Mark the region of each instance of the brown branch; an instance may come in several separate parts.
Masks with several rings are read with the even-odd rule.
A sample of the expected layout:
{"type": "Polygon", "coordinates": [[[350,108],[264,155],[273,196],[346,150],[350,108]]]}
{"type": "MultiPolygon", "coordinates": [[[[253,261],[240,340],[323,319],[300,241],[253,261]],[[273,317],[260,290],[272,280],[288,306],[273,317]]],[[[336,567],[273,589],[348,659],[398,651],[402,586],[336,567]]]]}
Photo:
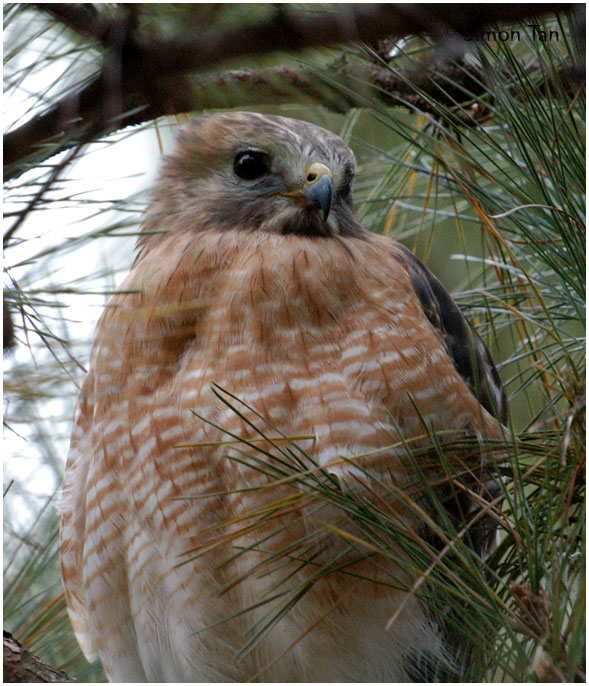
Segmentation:
{"type": "Polygon", "coordinates": [[[72,3],[34,3],[35,7],[48,13],[76,32],[101,42],[109,30],[110,23],[102,17],[93,4],[87,3],[82,4],[72,3]]]}
{"type": "Polygon", "coordinates": [[[345,112],[352,107],[363,107],[374,103],[375,97],[390,105],[398,105],[425,111],[434,111],[431,103],[418,94],[418,89],[437,103],[452,107],[458,103],[470,102],[474,96],[482,94],[484,90],[482,75],[476,73],[474,68],[449,65],[438,67],[435,72],[422,68],[419,74],[399,75],[384,67],[342,63],[336,62],[323,72],[329,77],[329,83],[312,71],[304,68],[298,69],[283,66],[261,70],[236,70],[189,77],[194,109],[214,109],[272,104],[278,105],[296,102],[308,104],[320,104],[335,111],[345,112]],[[439,83],[444,76],[445,84],[439,83]]]}
{"type": "Polygon", "coordinates": [[[9,683],[72,683],[77,682],[62,671],[57,670],[23,648],[19,642],[9,633],[4,630],[3,635],[3,681],[9,683]]]}
{"type": "Polygon", "coordinates": [[[497,21],[513,21],[542,13],[567,10],[569,4],[514,4],[509,5],[489,4],[467,5],[448,4],[406,5],[382,4],[350,5],[340,11],[318,15],[294,15],[283,9],[267,21],[233,30],[209,34],[195,34],[170,40],[150,40],[142,45],[138,43],[142,52],[149,55],[151,68],[165,72],[183,72],[204,68],[231,58],[287,50],[297,51],[307,48],[359,40],[373,42],[385,36],[398,37],[426,32],[438,37],[473,34],[475,30],[497,21]]]}
{"type": "Polygon", "coordinates": [[[4,162],[5,180],[22,172],[22,161],[38,162],[80,140],[81,136],[97,136],[128,125],[140,123],[160,116],[196,109],[186,78],[181,74],[217,64],[227,59],[288,49],[294,50],[355,40],[374,42],[385,36],[404,36],[411,33],[428,32],[446,40],[455,35],[468,35],[495,21],[513,21],[540,13],[567,11],[570,4],[547,4],[411,5],[347,5],[344,9],[319,15],[293,15],[282,8],[269,20],[232,30],[190,35],[169,40],[149,39],[139,35],[127,18],[127,30],[120,30],[123,19],[113,28],[113,24],[95,19],[92,12],[79,5],[42,5],[44,9],[75,27],[81,24],[86,12],[90,18],[88,26],[82,29],[85,34],[101,40],[110,47],[111,61],[101,74],[74,94],[4,136],[4,162]],[[113,94],[113,70],[117,76],[113,94]]]}
{"type": "Polygon", "coordinates": [[[331,73],[334,84],[325,83],[313,72],[304,68],[296,69],[283,66],[257,70],[246,69],[217,72],[203,76],[198,74],[187,78],[192,95],[193,109],[199,110],[257,106],[267,104],[279,105],[297,102],[307,104],[319,104],[336,111],[346,111],[351,107],[366,106],[366,99],[359,94],[355,74],[359,76],[361,71],[365,80],[369,74],[365,69],[361,70],[344,68],[340,69],[334,64],[331,73]]]}

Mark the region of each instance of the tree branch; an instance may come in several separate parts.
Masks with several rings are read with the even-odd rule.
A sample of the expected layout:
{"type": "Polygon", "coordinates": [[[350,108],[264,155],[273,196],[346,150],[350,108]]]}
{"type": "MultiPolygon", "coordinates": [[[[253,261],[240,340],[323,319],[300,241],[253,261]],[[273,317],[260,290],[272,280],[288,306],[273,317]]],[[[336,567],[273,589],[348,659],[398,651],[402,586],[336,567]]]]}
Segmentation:
{"type": "Polygon", "coordinates": [[[147,43],[138,42],[141,51],[149,56],[151,67],[163,72],[182,72],[205,68],[228,59],[285,50],[296,51],[308,48],[360,40],[371,43],[385,36],[398,37],[426,32],[440,38],[474,34],[476,30],[496,21],[513,21],[542,13],[566,10],[567,4],[516,4],[504,5],[483,3],[476,5],[436,4],[418,5],[372,4],[344,6],[340,11],[317,16],[295,15],[282,8],[273,18],[257,24],[213,34],[195,34],[164,41],[150,39],[147,43]]]}
{"type": "Polygon", "coordinates": [[[102,74],[48,110],[7,134],[4,139],[4,162],[5,180],[21,173],[25,161],[38,162],[81,140],[164,115],[189,111],[196,108],[185,74],[232,58],[289,49],[294,51],[316,46],[360,40],[372,42],[387,36],[398,37],[421,32],[432,33],[446,42],[458,42],[457,36],[470,34],[495,21],[513,21],[541,13],[567,11],[571,4],[547,4],[411,5],[349,5],[340,10],[319,15],[293,15],[283,7],[269,20],[232,30],[209,33],[198,33],[169,40],[146,38],[137,33],[134,20],[127,17],[127,30],[120,30],[123,19],[108,22],[99,18],[85,5],[44,4],[39,6],[77,30],[108,45],[110,55],[102,74]]]}
{"type": "Polygon", "coordinates": [[[33,3],[37,8],[50,14],[67,26],[76,32],[101,42],[108,31],[110,23],[102,17],[93,4],[89,3],[80,4],[74,3],[33,3]]]}
{"type": "Polygon", "coordinates": [[[424,69],[419,74],[397,75],[389,69],[377,65],[369,66],[336,62],[329,67],[329,82],[323,80],[315,73],[307,69],[295,69],[283,66],[261,70],[236,70],[189,77],[190,88],[193,94],[193,108],[198,110],[256,106],[267,104],[281,105],[296,102],[304,104],[320,104],[334,111],[344,112],[353,107],[363,107],[374,103],[375,97],[389,105],[398,105],[430,112],[435,111],[431,103],[418,94],[418,90],[438,103],[451,106],[467,101],[484,92],[482,77],[473,67],[441,66],[434,72],[424,69]],[[438,83],[443,75],[445,84],[438,83]]]}
{"type": "Polygon", "coordinates": [[[76,681],[68,676],[65,672],[57,670],[23,648],[19,642],[9,633],[4,630],[3,635],[3,676],[4,682],[11,683],[72,683],[76,681]]]}

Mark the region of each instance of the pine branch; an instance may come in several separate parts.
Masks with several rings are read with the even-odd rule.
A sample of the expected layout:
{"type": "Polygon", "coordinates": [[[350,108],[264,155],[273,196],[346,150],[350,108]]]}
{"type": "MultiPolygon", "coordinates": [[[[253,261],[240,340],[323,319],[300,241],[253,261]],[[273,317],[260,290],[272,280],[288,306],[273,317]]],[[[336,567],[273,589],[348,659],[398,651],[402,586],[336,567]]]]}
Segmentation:
{"type": "Polygon", "coordinates": [[[295,15],[281,5],[269,20],[230,30],[206,33],[194,32],[167,40],[146,37],[137,32],[137,13],[128,6],[120,5],[121,15],[109,21],[98,16],[92,5],[39,4],[38,8],[50,13],[70,27],[102,43],[106,48],[105,62],[101,74],[44,112],[4,137],[4,166],[5,180],[22,173],[22,162],[34,155],[37,163],[81,140],[168,114],[174,114],[195,109],[195,102],[184,74],[215,65],[231,58],[265,54],[281,50],[299,51],[306,48],[360,40],[373,43],[384,37],[398,37],[418,33],[432,34],[444,42],[457,45],[461,35],[469,35],[495,21],[513,21],[541,13],[568,11],[571,4],[545,4],[397,5],[383,4],[351,5],[320,15],[295,15]]]}

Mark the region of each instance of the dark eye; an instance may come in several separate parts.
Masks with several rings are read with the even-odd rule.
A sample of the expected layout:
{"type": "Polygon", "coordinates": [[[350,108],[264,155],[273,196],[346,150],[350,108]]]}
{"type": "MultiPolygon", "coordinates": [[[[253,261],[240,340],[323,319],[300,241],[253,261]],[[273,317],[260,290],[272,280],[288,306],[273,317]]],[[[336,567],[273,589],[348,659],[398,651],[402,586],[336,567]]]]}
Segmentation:
{"type": "Polygon", "coordinates": [[[269,163],[268,156],[264,153],[257,151],[246,151],[238,154],[235,158],[233,167],[236,175],[245,180],[252,180],[261,177],[269,171],[269,163]]]}

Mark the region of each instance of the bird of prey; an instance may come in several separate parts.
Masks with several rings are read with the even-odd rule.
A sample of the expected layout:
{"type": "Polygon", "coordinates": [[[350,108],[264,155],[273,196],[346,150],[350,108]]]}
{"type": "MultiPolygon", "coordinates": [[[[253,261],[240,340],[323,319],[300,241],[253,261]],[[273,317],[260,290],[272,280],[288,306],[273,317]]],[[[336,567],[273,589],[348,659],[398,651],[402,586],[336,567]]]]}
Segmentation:
{"type": "MultiPolygon", "coordinates": [[[[411,590],[412,579],[401,553],[382,556],[362,549],[361,504],[374,501],[414,532],[421,526],[406,496],[415,476],[407,447],[419,449],[422,463],[437,464],[431,435],[472,438],[475,444],[500,436],[506,410],[502,386],[488,351],[441,284],[421,262],[397,242],[364,229],[355,213],[351,191],[355,170],[354,154],[340,137],[310,123],[276,116],[242,112],[205,115],[187,124],[164,163],[145,216],[134,265],[100,318],[75,416],[61,505],[62,571],[69,614],[85,656],[102,661],[109,679],[116,682],[281,681],[410,681],[452,665],[438,620],[411,590]],[[346,509],[344,502],[357,502],[357,510],[346,509]]],[[[486,461],[482,447],[477,458],[483,481],[486,461]]]]}

